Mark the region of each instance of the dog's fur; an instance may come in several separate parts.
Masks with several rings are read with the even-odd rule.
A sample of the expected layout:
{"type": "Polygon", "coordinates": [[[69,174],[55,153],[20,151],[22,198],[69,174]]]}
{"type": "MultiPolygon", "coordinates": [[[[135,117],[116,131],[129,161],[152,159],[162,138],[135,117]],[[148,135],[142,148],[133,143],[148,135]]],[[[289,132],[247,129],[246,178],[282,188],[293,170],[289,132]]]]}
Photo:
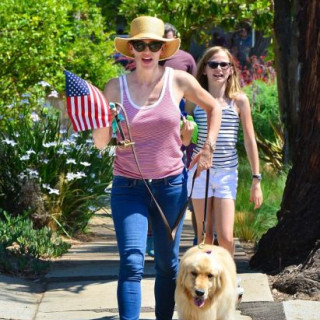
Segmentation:
{"type": "Polygon", "coordinates": [[[236,267],[233,259],[228,251],[221,247],[210,245],[206,245],[201,249],[197,246],[190,248],[183,256],[181,262],[176,285],[175,298],[179,319],[188,320],[234,320],[237,298],[236,267]]]}

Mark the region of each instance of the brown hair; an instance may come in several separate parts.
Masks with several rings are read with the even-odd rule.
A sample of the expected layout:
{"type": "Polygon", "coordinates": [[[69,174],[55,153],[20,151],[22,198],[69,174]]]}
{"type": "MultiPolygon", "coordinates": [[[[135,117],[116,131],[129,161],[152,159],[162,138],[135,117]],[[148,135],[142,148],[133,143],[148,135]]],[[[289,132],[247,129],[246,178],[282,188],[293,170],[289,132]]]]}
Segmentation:
{"type": "Polygon", "coordinates": [[[226,89],[225,93],[226,97],[230,99],[234,99],[236,95],[242,92],[239,82],[239,75],[238,70],[235,64],[235,60],[229,50],[223,47],[219,46],[215,46],[207,49],[201,58],[198,63],[197,69],[197,73],[196,77],[202,87],[208,91],[208,80],[207,75],[204,74],[204,70],[207,63],[210,58],[215,54],[220,51],[225,52],[229,59],[229,61],[232,65],[233,71],[230,75],[227,81],[226,89]]]}

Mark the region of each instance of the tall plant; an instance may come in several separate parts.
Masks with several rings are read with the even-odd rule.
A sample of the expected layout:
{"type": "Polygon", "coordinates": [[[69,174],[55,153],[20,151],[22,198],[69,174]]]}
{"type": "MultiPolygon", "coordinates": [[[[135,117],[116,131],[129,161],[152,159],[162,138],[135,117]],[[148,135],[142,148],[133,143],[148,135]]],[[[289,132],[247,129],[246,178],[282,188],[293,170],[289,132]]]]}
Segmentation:
{"type": "Polygon", "coordinates": [[[109,79],[117,74],[117,67],[113,65],[113,42],[105,31],[104,21],[95,1],[83,0],[2,0],[0,4],[0,28],[1,32],[0,51],[1,68],[0,73],[0,106],[11,103],[11,99],[23,93],[40,81],[45,80],[55,87],[59,93],[63,90],[64,68],[68,69],[82,77],[91,81],[101,89],[109,79]]]}
{"type": "Polygon", "coordinates": [[[54,229],[59,229],[71,234],[85,229],[90,218],[95,211],[103,205],[104,190],[112,179],[112,171],[113,156],[108,154],[101,154],[99,150],[94,148],[92,139],[89,133],[75,134],[70,134],[69,129],[61,126],[59,112],[44,99],[45,94],[40,85],[34,91],[23,95],[22,99],[18,99],[12,104],[0,109],[0,124],[1,128],[0,137],[0,207],[13,215],[17,215],[27,211],[37,227],[50,226],[54,229]]]}

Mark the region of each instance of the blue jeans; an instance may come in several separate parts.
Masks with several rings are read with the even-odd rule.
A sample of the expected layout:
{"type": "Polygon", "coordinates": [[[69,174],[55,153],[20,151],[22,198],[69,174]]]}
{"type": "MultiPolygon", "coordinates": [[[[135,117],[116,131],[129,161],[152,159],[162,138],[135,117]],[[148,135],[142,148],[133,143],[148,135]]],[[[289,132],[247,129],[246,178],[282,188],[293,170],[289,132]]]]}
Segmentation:
{"type": "MultiPolygon", "coordinates": [[[[179,245],[183,222],[182,218],[173,242],[169,239],[163,222],[159,212],[142,180],[114,176],[111,197],[111,207],[117,239],[120,258],[120,267],[117,294],[120,320],[138,320],[141,306],[141,281],[143,274],[148,226],[148,217],[150,217],[154,241],[156,278],[155,279],[155,310],[157,319],[166,320],[172,319],[175,304],[174,299],[175,283],[179,265],[179,245]]],[[[147,180],[149,185],[165,216],[171,228],[172,228],[182,208],[187,200],[187,174],[185,170],[180,174],[162,179],[147,180]]]]}

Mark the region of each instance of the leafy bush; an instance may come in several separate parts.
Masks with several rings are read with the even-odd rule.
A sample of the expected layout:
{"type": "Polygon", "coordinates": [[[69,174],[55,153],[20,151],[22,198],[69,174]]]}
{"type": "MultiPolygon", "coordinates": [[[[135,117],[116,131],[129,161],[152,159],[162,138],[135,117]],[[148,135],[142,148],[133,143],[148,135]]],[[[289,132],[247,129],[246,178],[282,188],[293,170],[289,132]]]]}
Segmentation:
{"type": "Polygon", "coordinates": [[[249,202],[251,183],[251,169],[249,163],[244,157],[240,157],[239,162],[239,178],[236,205],[235,225],[234,228],[235,236],[246,241],[258,241],[266,231],[277,223],[277,218],[276,214],[280,207],[287,174],[283,171],[280,175],[277,171],[267,169],[263,167],[261,171],[263,176],[261,184],[264,200],[262,206],[257,210],[253,210],[253,204],[249,202]]]}
{"type": "MultiPolygon", "coordinates": [[[[263,161],[268,163],[275,169],[279,171],[283,170],[283,166],[282,155],[284,143],[283,128],[280,118],[280,113],[276,83],[272,82],[268,83],[258,80],[243,88],[248,96],[252,110],[252,117],[256,135],[260,157],[263,161]]],[[[240,135],[239,144],[240,152],[244,153],[243,142],[243,135],[241,131],[240,135]]]]}
{"type": "Polygon", "coordinates": [[[3,219],[0,219],[1,223],[0,236],[0,269],[1,269],[7,272],[28,274],[29,273],[38,273],[44,270],[48,267],[47,258],[56,257],[64,253],[69,249],[70,245],[59,238],[54,237],[52,231],[47,227],[37,230],[33,229],[33,224],[31,220],[21,215],[17,217],[11,217],[7,212],[2,212],[3,219]]]}
{"type": "Polygon", "coordinates": [[[112,179],[112,169],[113,157],[108,154],[102,155],[100,151],[94,148],[92,139],[89,133],[75,134],[68,134],[69,130],[60,125],[59,112],[44,100],[45,95],[40,85],[31,92],[23,95],[22,99],[0,110],[0,203],[0,207],[13,215],[18,215],[27,212],[37,228],[48,226],[54,230],[63,230],[66,234],[84,231],[90,218],[99,207],[103,206],[104,190],[112,179]]]}
{"type": "Polygon", "coordinates": [[[1,32],[0,53],[1,66],[0,79],[1,90],[0,95],[0,107],[4,105],[18,94],[24,93],[41,80],[49,81],[60,93],[64,87],[64,68],[69,70],[86,79],[90,80],[101,89],[109,79],[117,75],[118,69],[113,62],[114,45],[110,34],[104,31],[106,25],[101,15],[101,11],[96,1],[82,0],[27,0],[1,0],[0,5],[0,28],[1,32]]]}

